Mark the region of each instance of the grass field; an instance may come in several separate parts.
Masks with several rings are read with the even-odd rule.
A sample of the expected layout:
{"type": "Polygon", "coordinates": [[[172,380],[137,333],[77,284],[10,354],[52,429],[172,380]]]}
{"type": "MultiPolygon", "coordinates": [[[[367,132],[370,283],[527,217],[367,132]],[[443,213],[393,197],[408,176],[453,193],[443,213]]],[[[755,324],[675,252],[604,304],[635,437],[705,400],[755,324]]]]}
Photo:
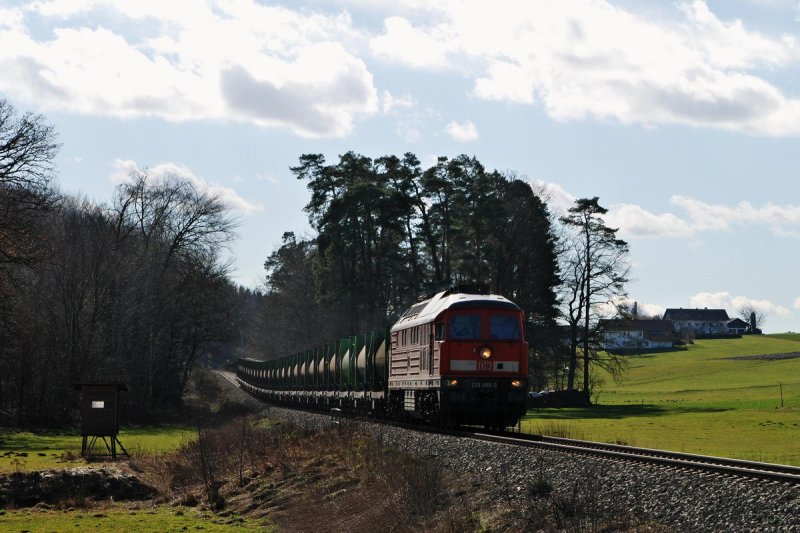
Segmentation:
{"type": "MultiPolygon", "coordinates": [[[[80,458],[81,438],[77,430],[67,432],[53,431],[31,432],[0,428],[0,472],[26,471],[75,466],[86,463],[80,458]]],[[[121,430],[119,437],[124,447],[134,456],[176,450],[182,443],[196,435],[196,430],[184,427],[140,427],[121,430]]]]}
{"type": "Polygon", "coordinates": [[[630,366],[619,383],[604,375],[604,384],[596,388],[594,400],[598,404],[588,409],[546,409],[531,411],[522,424],[525,431],[695,453],[800,465],[800,358],[780,359],[729,359],[733,357],[800,352],[800,334],[777,335],[747,336],[740,339],[698,340],[685,351],[673,351],[628,357],[630,366]]]}
{"type": "Polygon", "coordinates": [[[138,531],[161,532],[202,531],[212,533],[234,531],[254,531],[269,532],[275,530],[261,521],[245,520],[235,515],[225,517],[206,512],[190,509],[161,506],[145,509],[132,510],[120,506],[108,509],[58,510],[27,509],[11,511],[0,510],[0,522],[3,531],[52,532],[56,531],[64,533],[92,531],[113,532],[133,532],[138,531]]]}

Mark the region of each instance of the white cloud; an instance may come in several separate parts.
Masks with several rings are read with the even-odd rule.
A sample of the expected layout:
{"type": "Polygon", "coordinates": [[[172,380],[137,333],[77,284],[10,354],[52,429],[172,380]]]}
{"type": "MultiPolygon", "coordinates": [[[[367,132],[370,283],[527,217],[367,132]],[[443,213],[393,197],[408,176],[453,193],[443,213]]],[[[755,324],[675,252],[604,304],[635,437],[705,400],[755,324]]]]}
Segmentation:
{"type": "MultiPolygon", "coordinates": [[[[120,117],[157,117],[168,120],[233,120],[284,128],[304,137],[341,137],[350,133],[359,119],[377,114],[380,102],[385,113],[410,102],[402,97],[380,99],[366,59],[405,65],[414,69],[454,70],[472,81],[471,94],[480,99],[541,106],[556,121],[595,119],[645,125],[676,124],[734,130],[763,135],[800,135],[800,100],[766,80],[763,73],[793,72],[800,60],[800,44],[794,35],[766,35],[747,27],[741,20],[721,20],[704,1],[684,2],[673,8],[675,16],[653,19],[602,0],[544,1],[506,0],[400,0],[389,7],[352,0],[354,7],[389,14],[378,32],[356,26],[347,11],[329,15],[305,9],[263,5],[254,0],[210,0],[206,2],[165,2],[161,0],[42,0],[16,8],[0,8],[0,91],[16,99],[34,101],[40,109],[120,117]]],[[[351,4],[338,0],[344,11],[351,4]]]]}
{"type": "Polygon", "coordinates": [[[638,310],[640,316],[662,317],[667,307],[658,304],[638,303],[638,310]]]}
{"type": "Polygon", "coordinates": [[[262,174],[256,174],[255,178],[256,181],[267,182],[274,185],[278,185],[281,183],[280,180],[273,175],[269,173],[264,173],[262,174]]]}
{"type": "Polygon", "coordinates": [[[414,144],[421,142],[425,137],[425,132],[430,131],[432,123],[441,123],[442,119],[432,108],[423,108],[421,109],[411,109],[404,113],[396,112],[392,114],[397,117],[397,122],[395,128],[395,133],[407,143],[414,144]]]}
{"type": "Polygon", "coordinates": [[[452,121],[446,125],[445,130],[450,137],[456,141],[461,142],[469,142],[477,140],[479,136],[477,128],[473,122],[468,120],[468,121],[461,123],[454,121],[452,121]]]}
{"type": "Polygon", "coordinates": [[[622,204],[611,208],[606,217],[607,225],[620,229],[620,236],[624,238],[667,237],[679,237],[691,235],[694,231],[687,222],[670,213],[654,214],[647,211],[638,205],[622,204]]]}
{"type": "Polygon", "coordinates": [[[794,300],[793,305],[793,307],[796,309],[800,309],[800,297],[798,297],[794,300]]]}
{"type": "Polygon", "coordinates": [[[779,236],[794,236],[800,228],[800,206],[790,205],[775,205],[770,203],[762,207],[755,207],[751,203],[744,201],[732,206],[716,204],[711,204],[683,196],[673,196],[670,202],[685,210],[695,230],[728,230],[733,226],[759,223],[767,225],[773,233],[779,236]]]}
{"type": "Polygon", "coordinates": [[[417,104],[416,98],[408,94],[397,96],[391,94],[388,90],[384,90],[381,97],[381,109],[384,114],[390,114],[397,109],[409,109],[414,108],[417,104]]]}
{"type": "Polygon", "coordinates": [[[704,308],[704,307],[725,309],[732,318],[736,316],[741,308],[746,306],[750,306],[757,310],[773,316],[786,317],[791,315],[791,311],[785,307],[771,302],[767,300],[752,299],[744,296],[735,296],[728,292],[718,292],[714,293],[702,292],[689,297],[689,305],[693,307],[704,308]]]}
{"type": "Polygon", "coordinates": [[[763,135],[800,135],[800,101],[759,77],[764,70],[791,69],[800,61],[800,45],[793,35],[768,36],[747,28],[740,20],[724,21],[717,17],[702,0],[678,5],[679,22],[668,16],[655,21],[601,0],[527,2],[523,0],[431,0],[427,9],[435,10],[435,22],[415,25],[409,18],[388,17],[383,34],[371,41],[373,50],[380,57],[415,68],[451,67],[466,71],[473,80],[475,97],[526,104],[541,102],[548,115],[560,121],[591,118],[649,125],[668,123],[736,130],[763,135]]]}
{"type": "MultiPolygon", "coordinates": [[[[763,206],[755,206],[749,202],[743,201],[734,205],[712,204],[688,197],[675,195],[671,197],[670,202],[684,213],[653,213],[638,205],[632,204],[621,204],[611,205],[605,219],[609,226],[619,228],[621,237],[626,238],[695,237],[702,232],[721,231],[729,231],[737,227],[764,225],[777,237],[799,239],[800,235],[800,206],[767,204],[763,206]]],[[[533,179],[532,186],[543,191],[549,205],[558,214],[563,214],[574,204],[575,196],[566,191],[560,185],[533,179]]],[[[703,242],[693,238],[691,246],[701,247],[703,242]]]]}
{"type": "Polygon", "coordinates": [[[450,31],[449,26],[445,25],[426,28],[414,28],[407,19],[395,16],[386,18],[384,22],[384,33],[370,40],[370,46],[372,53],[387,60],[404,64],[414,68],[440,68],[448,65],[448,55],[452,49],[450,31]]]}
{"type": "Polygon", "coordinates": [[[544,194],[543,196],[547,203],[550,210],[558,216],[565,215],[570,208],[573,207],[576,197],[569,193],[558,184],[547,182],[540,180],[532,180],[531,183],[535,191],[541,190],[544,194]]]}
{"type": "Polygon", "coordinates": [[[0,34],[0,84],[0,90],[19,100],[33,100],[43,109],[121,117],[153,116],[174,121],[217,119],[235,120],[290,129],[297,134],[308,137],[342,136],[351,132],[355,119],[377,113],[377,90],[365,63],[350,50],[353,43],[363,40],[347,15],[327,16],[259,4],[251,0],[217,0],[187,3],[132,0],[58,0],[32,3],[26,9],[40,18],[39,22],[53,34],[40,39],[19,22],[0,34]]]}
{"type": "Polygon", "coordinates": [[[625,306],[631,310],[635,302],[637,308],[637,313],[640,318],[647,317],[662,317],[667,307],[657,304],[653,304],[641,302],[629,297],[618,296],[609,301],[602,304],[598,305],[598,311],[600,315],[607,318],[611,318],[618,315],[618,310],[619,306],[625,306]]]}
{"type": "Polygon", "coordinates": [[[218,196],[225,205],[232,210],[247,214],[263,210],[263,206],[249,202],[237,193],[234,189],[216,184],[211,183],[196,175],[187,167],[170,162],[164,162],[141,170],[136,161],[117,159],[112,164],[112,172],[110,176],[111,181],[115,183],[123,183],[129,181],[133,175],[145,172],[154,183],[162,183],[166,180],[176,178],[190,183],[197,191],[211,195],[218,196]]]}
{"type": "Polygon", "coordinates": [[[23,12],[18,8],[0,6],[0,31],[5,30],[21,31],[23,28],[23,12]]]}

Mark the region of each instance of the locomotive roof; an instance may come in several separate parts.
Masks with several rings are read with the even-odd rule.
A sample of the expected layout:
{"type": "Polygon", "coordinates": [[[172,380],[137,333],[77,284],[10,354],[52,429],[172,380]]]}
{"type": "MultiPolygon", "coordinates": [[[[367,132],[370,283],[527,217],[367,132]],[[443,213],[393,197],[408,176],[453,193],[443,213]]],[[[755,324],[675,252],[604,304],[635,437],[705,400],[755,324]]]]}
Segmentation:
{"type": "Polygon", "coordinates": [[[491,294],[477,294],[448,291],[438,293],[430,299],[418,303],[410,307],[396,323],[392,326],[391,331],[403,329],[432,321],[439,314],[445,310],[456,308],[494,308],[510,310],[519,310],[518,306],[501,295],[491,294]]]}

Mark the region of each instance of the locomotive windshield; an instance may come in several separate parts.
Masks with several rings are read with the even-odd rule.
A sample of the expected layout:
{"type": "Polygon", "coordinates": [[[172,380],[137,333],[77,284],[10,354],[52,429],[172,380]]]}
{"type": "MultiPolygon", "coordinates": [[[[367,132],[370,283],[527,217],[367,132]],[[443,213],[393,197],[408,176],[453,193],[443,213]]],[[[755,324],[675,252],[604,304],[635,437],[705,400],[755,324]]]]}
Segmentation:
{"type": "Polygon", "coordinates": [[[452,340],[478,340],[487,339],[507,341],[520,341],[521,334],[518,316],[508,314],[496,314],[488,316],[488,328],[486,327],[487,317],[474,314],[454,314],[449,319],[448,338],[452,340]]]}
{"type": "Polygon", "coordinates": [[[479,315],[465,315],[454,315],[450,317],[449,338],[457,340],[468,340],[479,339],[481,336],[481,320],[479,315]]]}
{"type": "Polygon", "coordinates": [[[490,317],[489,324],[490,339],[515,341],[519,340],[520,336],[519,322],[517,316],[507,315],[494,315],[490,317]]]}

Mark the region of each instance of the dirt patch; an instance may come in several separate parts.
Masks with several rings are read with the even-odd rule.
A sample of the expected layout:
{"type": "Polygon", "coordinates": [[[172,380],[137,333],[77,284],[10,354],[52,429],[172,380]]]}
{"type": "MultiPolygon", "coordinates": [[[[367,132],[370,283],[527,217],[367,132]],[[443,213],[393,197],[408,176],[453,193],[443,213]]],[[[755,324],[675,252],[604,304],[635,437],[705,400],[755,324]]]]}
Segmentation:
{"type": "Polygon", "coordinates": [[[61,506],[82,506],[89,500],[147,500],[153,498],[156,493],[154,489],[140,481],[136,476],[108,469],[76,468],[74,469],[38,471],[24,473],[20,472],[0,476],[0,508],[17,507],[29,507],[41,504],[61,506]]]}
{"type": "Polygon", "coordinates": [[[730,360],[780,360],[787,359],[800,358],[800,352],[791,352],[787,353],[767,354],[744,356],[739,356],[724,358],[730,360]]]}

